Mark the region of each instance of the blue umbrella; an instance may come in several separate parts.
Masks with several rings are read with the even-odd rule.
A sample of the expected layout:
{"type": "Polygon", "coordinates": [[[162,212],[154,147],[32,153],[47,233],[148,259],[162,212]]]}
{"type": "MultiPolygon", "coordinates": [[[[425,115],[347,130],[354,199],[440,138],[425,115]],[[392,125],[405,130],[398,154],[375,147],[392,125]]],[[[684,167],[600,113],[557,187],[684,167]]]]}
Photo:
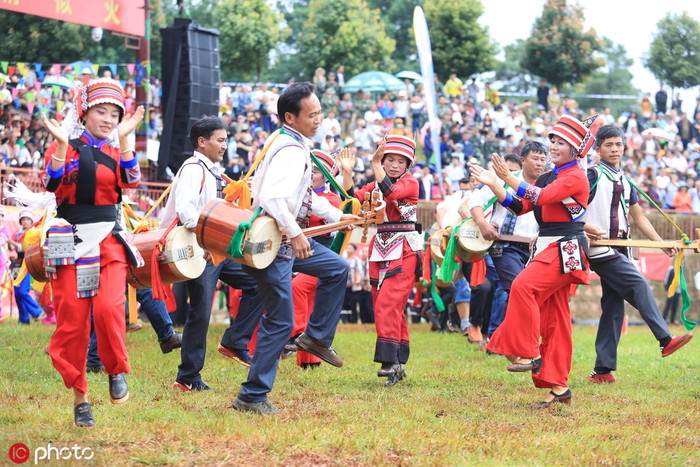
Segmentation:
{"type": "Polygon", "coordinates": [[[421,74],[414,71],[409,70],[405,70],[396,74],[395,76],[402,79],[408,79],[416,81],[419,81],[423,79],[422,75],[421,74]]]}
{"type": "Polygon", "coordinates": [[[348,80],[343,87],[341,91],[353,93],[359,91],[376,92],[391,92],[405,90],[406,86],[401,80],[388,73],[377,71],[369,71],[357,75],[348,80]]]}
{"type": "Polygon", "coordinates": [[[42,84],[47,86],[56,85],[70,89],[74,88],[74,84],[71,80],[64,76],[60,75],[52,75],[47,77],[46,77],[42,84]]]}

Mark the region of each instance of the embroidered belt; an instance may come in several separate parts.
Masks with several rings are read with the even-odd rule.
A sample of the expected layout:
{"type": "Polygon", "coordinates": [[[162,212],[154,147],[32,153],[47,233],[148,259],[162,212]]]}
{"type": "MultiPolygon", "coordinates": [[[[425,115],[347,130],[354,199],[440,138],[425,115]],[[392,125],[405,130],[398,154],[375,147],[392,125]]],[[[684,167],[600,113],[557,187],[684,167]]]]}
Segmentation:
{"type": "Polygon", "coordinates": [[[384,223],[377,225],[377,232],[408,232],[416,230],[416,223],[384,223]]]}

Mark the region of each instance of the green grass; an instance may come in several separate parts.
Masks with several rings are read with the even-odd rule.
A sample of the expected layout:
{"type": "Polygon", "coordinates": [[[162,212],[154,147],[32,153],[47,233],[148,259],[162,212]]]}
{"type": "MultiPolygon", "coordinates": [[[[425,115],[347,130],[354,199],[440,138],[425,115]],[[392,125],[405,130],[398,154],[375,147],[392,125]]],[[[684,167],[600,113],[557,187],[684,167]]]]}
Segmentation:
{"type": "MultiPolygon", "coordinates": [[[[407,368],[409,378],[393,388],[385,388],[376,376],[377,364],[373,363],[374,331],[371,326],[341,325],[334,346],[346,363],[340,370],[325,364],[315,371],[303,371],[290,360],[283,361],[270,400],[283,410],[282,416],[264,417],[240,413],[229,407],[247,373],[243,367],[219,355],[215,348],[225,328],[212,326],[203,378],[214,390],[201,393],[180,393],[171,388],[179,361],[178,351],[162,356],[151,328],[128,335],[131,399],[126,405],[110,405],[106,375],[89,375],[90,395],[98,427],[84,430],[73,426],[71,392],[65,388],[44,351],[52,328],[33,324],[29,328],[6,322],[0,326],[0,466],[9,464],[7,453],[11,445],[20,441],[33,448],[46,445],[91,447],[96,456],[87,464],[110,465],[434,465],[700,465],[700,341],[694,341],[674,355],[662,359],[655,340],[646,327],[631,327],[620,343],[618,385],[596,385],[586,381],[594,360],[595,327],[574,327],[575,350],[571,383],[574,404],[536,411],[530,407],[547,393],[533,387],[528,374],[507,373],[505,358],[485,355],[459,335],[430,333],[425,325],[412,325],[412,355],[407,368]]],[[[87,463],[61,460],[60,466],[87,463]]]]}

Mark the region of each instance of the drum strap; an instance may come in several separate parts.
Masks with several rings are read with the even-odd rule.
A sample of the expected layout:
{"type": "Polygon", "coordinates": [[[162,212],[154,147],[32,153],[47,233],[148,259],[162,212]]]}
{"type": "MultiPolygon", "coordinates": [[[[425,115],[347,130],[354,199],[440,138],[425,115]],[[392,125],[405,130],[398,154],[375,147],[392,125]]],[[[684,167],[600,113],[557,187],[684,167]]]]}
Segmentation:
{"type": "Polygon", "coordinates": [[[240,223],[229,244],[226,252],[233,258],[243,258],[243,248],[242,246],[246,235],[252,226],[252,224],[262,211],[261,207],[258,207],[253,213],[251,217],[248,221],[240,223]]]}
{"type": "Polygon", "coordinates": [[[154,299],[163,301],[172,300],[172,290],[170,286],[165,286],[162,281],[160,273],[158,257],[162,254],[165,249],[165,245],[168,235],[177,224],[180,221],[176,218],[165,230],[162,236],[153,249],[151,260],[151,271],[152,295],[154,299]]]}

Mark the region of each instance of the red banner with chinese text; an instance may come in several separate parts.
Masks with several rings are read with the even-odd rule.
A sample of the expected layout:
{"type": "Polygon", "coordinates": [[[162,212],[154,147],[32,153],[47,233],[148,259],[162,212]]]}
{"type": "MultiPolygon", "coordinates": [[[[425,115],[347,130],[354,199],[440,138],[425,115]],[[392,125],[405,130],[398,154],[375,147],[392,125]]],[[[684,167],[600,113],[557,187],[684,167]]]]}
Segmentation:
{"type": "Polygon", "coordinates": [[[13,11],[101,28],[141,37],[145,36],[145,0],[1,0],[0,8],[13,11]]]}

